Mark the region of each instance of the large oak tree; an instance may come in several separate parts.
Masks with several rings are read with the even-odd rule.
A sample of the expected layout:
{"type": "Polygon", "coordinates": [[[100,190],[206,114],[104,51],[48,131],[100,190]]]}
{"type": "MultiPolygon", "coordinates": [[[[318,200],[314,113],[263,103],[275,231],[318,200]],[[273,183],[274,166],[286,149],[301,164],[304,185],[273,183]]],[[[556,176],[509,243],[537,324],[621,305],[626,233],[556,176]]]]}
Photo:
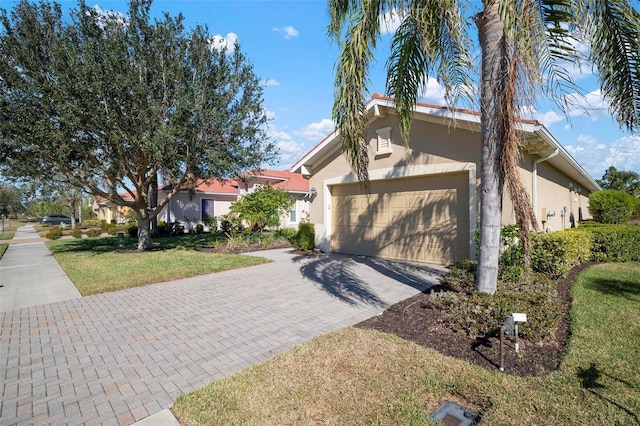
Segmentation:
{"type": "Polygon", "coordinates": [[[151,247],[150,222],[178,191],[192,187],[202,180],[235,176],[273,160],[277,153],[274,145],[266,136],[266,116],[262,104],[262,88],[250,62],[236,45],[219,44],[202,25],[189,30],[184,28],[182,16],[172,17],[165,13],[161,19],[150,18],[151,0],[131,0],[127,15],[89,7],[81,0],[69,19],[64,17],[60,5],[43,2],[35,4],[22,0],[11,11],[1,10],[0,22],[0,168],[6,176],[45,179],[49,176],[63,176],[69,184],[137,211],[139,250],[151,247]],[[172,192],[158,204],[152,200],[159,181],[172,183],[172,192]]]}

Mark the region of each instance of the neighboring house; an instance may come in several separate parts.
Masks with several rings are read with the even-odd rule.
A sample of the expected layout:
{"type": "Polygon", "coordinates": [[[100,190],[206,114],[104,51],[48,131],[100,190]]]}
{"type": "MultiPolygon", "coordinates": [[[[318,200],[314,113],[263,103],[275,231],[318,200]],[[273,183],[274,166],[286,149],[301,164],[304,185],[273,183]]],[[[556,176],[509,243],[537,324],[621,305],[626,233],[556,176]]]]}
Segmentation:
{"type": "MultiPolygon", "coordinates": [[[[169,223],[176,222],[181,222],[185,227],[186,231],[194,230],[197,224],[204,223],[207,217],[215,217],[229,213],[229,206],[237,200],[238,188],[236,182],[232,180],[213,180],[199,184],[193,191],[188,190],[184,190],[175,195],[161,211],[156,219],[169,223]]],[[[171,189],[171,185],[165,185],[159,188],[158,197],[158,201],[164,200],[171,189]]]]}
{"type": "MultiPolygon", "coordinates": [[[[174,222],[181,222],[187,231],[194,229],[197,224],[205,222],[207,217],[217,217],[227,214],[232,203],[240,199],[243,195],[254,191],[261,185],[268,183],[275,188],[284,188],[296,201],[289,213],[281,218],[281,227],[297,227],[299,222],[308,218],[309,204],[309,182],[299,174],[287,171],[263,170],[255,174],[247,174],[236,180],[213,180],[202,183],[192,190],[184,190],[174,196],[160,212],[156,219],[169,223],[174,222]]],[[[126,207],[117,206],[110,202],[96,198],[94,202],[94,210],[97,214],[99,219],[105,219],[110,222],[114,220],[118,223],[126,221],[126,207]]],[[[165,199],[171,190],[171,185],[164,185],[159,188],[158,195],[159,202],[165,199]]]]}
{"type": "MultiPolygon", "coordinates": [[[[92,209],[96,214],[97,220],[105,220],[109,223],[124,223],[128,222],[128,215],[131,209],[126,206],[117,205],[107,199],[100,197],[94,197],[92,204],[92,209]]],[[[132,200],[132,198],[127,192],[119,195],[126,200],[132,200]]]]}
{"type": "MultiPolygon", "coordinates": [[[[328,136],[299,160],[291,170],[309,178],[312,193],[317,193],[310,203],[310,222],[315,224],[317,245],[322,250],[444,264],[463,258],[475,258],[474,235],[479,225],[480,189],[480,114],[471,111],[421,104],[415,107],[408,149],[404,147],[392,99],[375,94],[367,105],[368,120],[370,193],[358,182],[341,151],[340,137],[337,131],[328,136]]],[[[588,217],[588,195],[600,188],[541,123],[531,120],[520,120],[517,125],[523,140],[520,170],[524,183],[532,195],[533,207],[541,229],[560,230],[569,227],[588,217]]],[[[506,225],[515,223],[515,217],[510,199],[505,192],[502,222],[506,225]]]]}

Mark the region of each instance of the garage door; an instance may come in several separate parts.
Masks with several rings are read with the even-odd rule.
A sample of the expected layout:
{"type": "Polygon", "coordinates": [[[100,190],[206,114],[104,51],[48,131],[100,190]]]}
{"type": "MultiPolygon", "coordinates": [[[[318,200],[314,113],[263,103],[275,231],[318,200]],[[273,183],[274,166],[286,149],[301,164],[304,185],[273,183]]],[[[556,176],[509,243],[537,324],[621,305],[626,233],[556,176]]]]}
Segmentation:
{"type": "Polygon", "coordinates": [[[359,183],[330,186],[332,201],[332,226],[331,247],[333,251],[348,253],[443,264],[450,264],[456,259],[469,258],[469,187],[468,172],[451,174],[433,175],[371,182],[371,192],[367,195],[359,183]]]}

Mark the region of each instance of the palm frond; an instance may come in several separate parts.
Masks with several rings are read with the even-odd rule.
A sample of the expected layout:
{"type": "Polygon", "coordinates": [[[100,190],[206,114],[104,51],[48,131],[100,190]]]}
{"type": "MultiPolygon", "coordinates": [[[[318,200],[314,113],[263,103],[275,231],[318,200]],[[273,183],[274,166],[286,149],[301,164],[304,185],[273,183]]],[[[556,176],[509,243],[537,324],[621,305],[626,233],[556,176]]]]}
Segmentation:
{"type": "Polygon", "coordinates": [[[379,19],[385,11],[386,2],[381,0],[365,0],[347,5],[346,2],[334,2],[330,5],[335,7],[331,12],[332,21],[329,27],[331,32],[335,35],[342,33],[342,27],[346,22],[347,17],[343,14],[348,13],[350,22],[345,32],[345,38],[336,69],[333,117],[340,134],[342,148],[359,180],[368,184],[368,157],[366,135],[366,101],[368,85],[368,73],[369,67],[380,31],[379,19]]]}
{"type": "Polygon", "coordinates": [[[612,110],[621,126],[632,132],[637,132],[640,128],[640,15],[637,10],[633,8],[629,1],[619,0],[592,0],[581,2],[578,9],[578,25],[583,25],[590,40],[591,59],[597,68],[602,91],[604,96],[609,100],[612,110]]]}
{"type": "Polygon", "coordinates": [[[454,105],[458,99],[467,96],[470,92],[464,89],[470,86],[471,61],[468,56],[470,43],[460,13],[459,1],[451,0],[425,2],[416,2],[396,32],[392,42],[391,54],[387,63],[387,94],[395,99],[403,140],[406,146],[409,138],[411,114],[414,104],[425,86],[430,72],[435,70],[439,81],[444,85],[448,104],[454,105]]]}

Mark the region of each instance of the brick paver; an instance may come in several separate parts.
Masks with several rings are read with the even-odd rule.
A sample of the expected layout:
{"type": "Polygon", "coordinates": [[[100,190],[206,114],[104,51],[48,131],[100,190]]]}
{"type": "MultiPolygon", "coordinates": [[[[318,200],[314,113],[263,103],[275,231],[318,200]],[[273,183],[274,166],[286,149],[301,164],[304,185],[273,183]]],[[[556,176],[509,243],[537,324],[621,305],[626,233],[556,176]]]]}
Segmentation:
{"type": "Polygon", "coordinates": [[[89,424],[119,425],[131,424],[170,406],[178,396],[273,356],[320,334],[361,321],[380,312],[389,305],[411,296],[437,280],[443,268],[358,257],[334,255],[296,256],[282,250],[261,253],[274,259],[273,263],[1,313],[0,346],[1,424],[89,424]]]}

